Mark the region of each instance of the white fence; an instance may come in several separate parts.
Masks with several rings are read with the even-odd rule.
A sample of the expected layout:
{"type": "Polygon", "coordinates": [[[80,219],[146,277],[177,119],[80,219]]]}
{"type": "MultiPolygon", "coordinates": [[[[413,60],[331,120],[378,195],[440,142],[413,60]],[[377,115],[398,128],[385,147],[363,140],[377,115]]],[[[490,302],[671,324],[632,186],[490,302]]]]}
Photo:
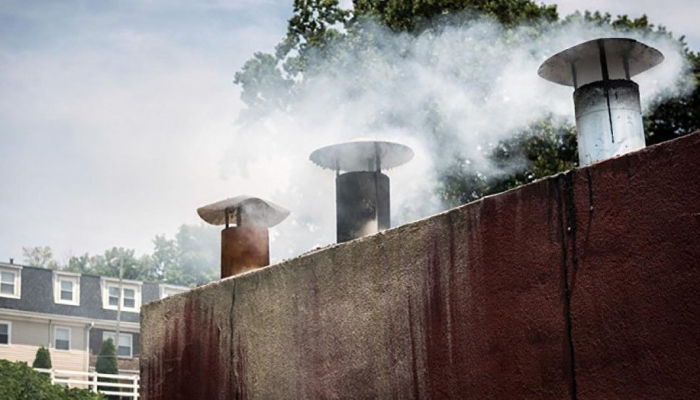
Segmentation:
{"type": "Polygon", "coordinates": [[[119,375],[105,374],[93,372],[71,371],[51,369],[34,368],[38,371],[49,375],[52,383],[70,387],[87,388],[95,392],[99,392],[106,395],[120,396],[121,398],[139,399],[139,375],[119,375]],[[109,379],[115,382],[110,382],[98,381],[98,378],[103,379],[109,379]]]}

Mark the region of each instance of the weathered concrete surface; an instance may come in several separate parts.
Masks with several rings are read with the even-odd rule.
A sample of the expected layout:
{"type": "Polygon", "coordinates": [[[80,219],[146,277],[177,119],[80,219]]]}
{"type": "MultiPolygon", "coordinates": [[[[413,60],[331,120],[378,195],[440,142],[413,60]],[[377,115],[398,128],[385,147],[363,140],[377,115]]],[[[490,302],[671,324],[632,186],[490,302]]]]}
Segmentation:
{"type": "Polygon", "coordinates": [[[700,135],[696,134],[482,200],[418,222],[226,280],[149,305],[142,310],[142,394],[144,399],[323,398],[580,398],[697,398],[700,385],[700,294],[700,135]]]}
{"type": "Polygon", "coordinates": [[[569,236],[568,248],[572,285],[572,313],[578,398],[632,398],[677,399],[700,398],[700,132],[687,137],[575,172],[571,184],[572,195],[566,201],[576,207],[567,213],[568,225],[574,227],[569,236]]]}

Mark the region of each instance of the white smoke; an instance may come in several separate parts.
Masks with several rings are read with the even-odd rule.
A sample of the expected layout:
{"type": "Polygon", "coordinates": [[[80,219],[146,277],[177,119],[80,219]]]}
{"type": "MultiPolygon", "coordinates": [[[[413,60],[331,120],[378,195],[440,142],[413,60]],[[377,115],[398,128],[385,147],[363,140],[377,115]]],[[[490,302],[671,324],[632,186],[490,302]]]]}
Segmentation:
{"type": "Polygon", "coordinates": [[[510,137],[525,126],[548,116],[563,118],[573,123],[572,88],[556,85],[539,77],[536,70],[551,55],[582,42],[601,37],[631,37],[656,48],[664,54],[666,60],[659,66],[634,78],[640,85],[643,109],[652,102],[692,90],[679,78],[687,67],[679,44],[666,38],[632,32],[623,34],[610,28],[580,21],[534,28],[527,26],[507,30],[494,21],[485,18],[465,24],[427,31],[419,35],[393,33],[371,22],[362,24],[362,38],[374,44],[357,49],[341,44],[311,62],[319,73],[300,82],[290,107],[271,112],[258,121],[242,123],[222,165],[224,177],[232,182],[238,192],[267,198],[291,210],[290,218],[272,230],[272,259],[280,260],[335,241],[335,205],[334,172],[322,170],[308,161],[309,153],[320,147],[361,137],[401,142],[413,148],[416,154],[412,162],[387,172],[392,180],[392,226],[442,211],[441,203],[435,194],[436,172],[453,154],[436,154],[430,149],[437,114],[443,131],[451,133],[449,148],[470,160],[475,169],[485,174],[496,174],[500,172],[486,157],[488,147],[510,137]],[[536,29],[544,29],[544,35],[534,35],[536,29]]]}

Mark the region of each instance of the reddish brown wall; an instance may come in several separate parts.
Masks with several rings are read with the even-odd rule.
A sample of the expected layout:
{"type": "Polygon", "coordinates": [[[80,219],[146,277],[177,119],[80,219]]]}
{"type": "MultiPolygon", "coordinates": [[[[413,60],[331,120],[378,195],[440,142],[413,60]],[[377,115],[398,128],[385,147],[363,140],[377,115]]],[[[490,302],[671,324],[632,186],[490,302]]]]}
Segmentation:
{"type": "Polygon", "coordinates": [[[697,398],[700,385],[700,269],[700,135],[694,135],[545,180],[364,239],[340,245],[151,304],[143,308],[141,373],[143,399],[288,398],[494,398],[590,399],[629,398],[697,398]]]}

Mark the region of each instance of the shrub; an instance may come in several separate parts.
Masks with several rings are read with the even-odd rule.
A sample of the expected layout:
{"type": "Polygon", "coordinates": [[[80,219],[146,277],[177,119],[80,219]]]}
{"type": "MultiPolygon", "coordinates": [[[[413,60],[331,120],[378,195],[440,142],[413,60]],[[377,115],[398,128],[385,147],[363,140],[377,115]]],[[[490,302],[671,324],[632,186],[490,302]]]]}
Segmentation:
{"type": "MultiPolygon", "coordinates": [[[[118,374],[118,370],[116,349],[111,337],[103,342],[97,357],[95,366],[95,370],[97,373],[108,374],[118,374]]],[[[105,385],[100,385],[97,390],[104,391],[118,391],[121,389],[105,385]]],[[[112,383],[116,382],[116,379],[106,378],[98,378],[99,382],[112,383]]],[[[119,397],[107,396],[108,399],[115,399],[119,397]]]]}
{"type": "Polygon", "coordinates": [[[52,367],[51,356],[49,350],[42,346],[37,350],[37,351],[32,367],[35,368],[51,369],[52,367]]]}

